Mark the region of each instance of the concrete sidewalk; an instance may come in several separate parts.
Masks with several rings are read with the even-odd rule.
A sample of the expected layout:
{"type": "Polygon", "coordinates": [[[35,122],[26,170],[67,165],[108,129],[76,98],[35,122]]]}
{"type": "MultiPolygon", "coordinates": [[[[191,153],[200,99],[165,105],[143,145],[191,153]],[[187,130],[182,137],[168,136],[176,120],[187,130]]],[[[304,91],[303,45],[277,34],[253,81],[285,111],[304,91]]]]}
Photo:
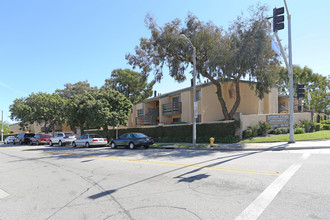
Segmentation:
{"type": "MultiPolygon", "coordinates": [[[[288,142],[261,143],[234,143],[230,144],[222,143],[215,143],[214,147],[202,148],[197,147],[193,148],[193,147],[180,148],[179,145],[192,145],[192,143],[155,143],[158,144],[164,144],[164,146],[150,147],[160,149],[176,149],[185,150],[183,149],[192,150],[207,150],[240,151],[245,151],[268,150],[288,150],[311,149],[326,149],[326,148],[330,149],[330,139],[324,140],[302,141],[298,141],[289,145],[288,142]]],[[[209,143],[199,143],[196,145],[209,145],[209,143]]]]}

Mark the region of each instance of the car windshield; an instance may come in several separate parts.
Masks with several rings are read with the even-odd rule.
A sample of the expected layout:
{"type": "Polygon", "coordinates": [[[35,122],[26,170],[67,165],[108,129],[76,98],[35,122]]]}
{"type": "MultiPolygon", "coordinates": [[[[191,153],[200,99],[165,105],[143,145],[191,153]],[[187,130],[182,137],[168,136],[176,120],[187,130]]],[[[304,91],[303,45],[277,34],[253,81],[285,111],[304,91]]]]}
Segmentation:
{"type": "Polygon", "coordinates": [[[51,138],[53,136],[49,135],[42,135],[42,137],[51,138]]]}
{"type": "Polygon", "coordinates": [[[25,137],[34,137],[36,135],[32,133],[29,134],[25,134],[25,137]]]}
{"type": "Polygon", "coordinates": [[[65,136],[76,136],[72,133],[65,133],[65,136]]]}
{"type": "Polygon", "coordinates": [[[138,138],[140,138],[147,137],[147,136],[141,133],[134,133],[133,135],[138,138]]]}
{"type": "Polygon", "coordinates": [[[95,134],[91,135],[88,136],[91,138],[100,138],[100,136],[95,134]]]}

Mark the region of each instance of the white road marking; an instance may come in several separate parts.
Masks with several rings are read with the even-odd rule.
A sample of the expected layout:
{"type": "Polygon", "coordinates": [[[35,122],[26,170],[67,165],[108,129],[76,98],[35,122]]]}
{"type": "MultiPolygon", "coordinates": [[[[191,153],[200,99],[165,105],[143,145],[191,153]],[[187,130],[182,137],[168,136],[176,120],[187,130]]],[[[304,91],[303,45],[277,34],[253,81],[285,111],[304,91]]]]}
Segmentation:
{"type": "Polygon", "coordinates": [[[275,181],[270,184],[249,206],[235,219],[237,220],[254,220],[258,218],[272,201],[288,181],[299,169],[302,165],[300,164],[295,164],[291,166],[282,174],[282,175],[275,179],[275,181]]]}
{"type": "Polygon", "coordinates": [[[307,152],[303,154],[300,159],[303,160],[304,160],[308,159],[311,154],[310,152],[307,152]]]}
{"type": "Polygon", "coordinates": [[[7,197],[9,194],[4,191],[0,189],[0,199],[7,197]]]}

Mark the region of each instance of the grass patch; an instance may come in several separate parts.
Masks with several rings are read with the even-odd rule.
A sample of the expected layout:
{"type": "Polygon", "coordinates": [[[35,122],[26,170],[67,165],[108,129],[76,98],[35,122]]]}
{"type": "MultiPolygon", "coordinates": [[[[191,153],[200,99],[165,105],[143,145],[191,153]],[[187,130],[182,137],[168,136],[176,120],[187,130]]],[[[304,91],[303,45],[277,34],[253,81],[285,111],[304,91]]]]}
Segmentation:
{"type": "MultiPolygon", "coordinates": [[[[316,140],[330,139],[330,130],[323,130],[318,132],[299,134],[295,134],[294,137],[295,141],[299,141],[316,140]]],[[[249,139],[247,139],[243,141],[240,142],[242,143],[259,143],[278,142],[288,142],[289,140],[289,135],[275,135],[277,136],[261,137],[257,137],[249,139]]]]}
{"type": "MultiPolygon", "coordinates": [[[[193,148],[193,145],[191,144],[173,144],[175,145],[171,144],[154,144],[149,147],[159,147],[174,146],[177,148],[193,148]]],[[[197,144],[195,148],[213,148],[209,146],[211,145],[209,145],[197,144]]],[[[221,147],[221,145],[214,145],[214,147],[221,147]]]]}

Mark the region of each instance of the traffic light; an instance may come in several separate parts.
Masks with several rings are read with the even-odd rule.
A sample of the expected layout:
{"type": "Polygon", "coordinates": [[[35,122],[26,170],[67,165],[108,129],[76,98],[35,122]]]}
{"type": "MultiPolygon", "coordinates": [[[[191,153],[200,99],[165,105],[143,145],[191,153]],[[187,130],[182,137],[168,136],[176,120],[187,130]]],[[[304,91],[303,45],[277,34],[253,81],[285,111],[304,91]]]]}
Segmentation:
{"type": "Polygon", "coordinates": [[[284,7],[280,7],[282,8],[274,8],[273,11],[273,32],[278,32],[276,31],[280,30],[284,29],[284,22],[283,24],[284,20],[284,7]]]}
{"type": "Polygon", "coordinates": [[[299,99],[300,98],[304,98],[305,96],[305,91],[304,86],[306,85],[302,84],[297,84],[297,98],[299,99]]]}

